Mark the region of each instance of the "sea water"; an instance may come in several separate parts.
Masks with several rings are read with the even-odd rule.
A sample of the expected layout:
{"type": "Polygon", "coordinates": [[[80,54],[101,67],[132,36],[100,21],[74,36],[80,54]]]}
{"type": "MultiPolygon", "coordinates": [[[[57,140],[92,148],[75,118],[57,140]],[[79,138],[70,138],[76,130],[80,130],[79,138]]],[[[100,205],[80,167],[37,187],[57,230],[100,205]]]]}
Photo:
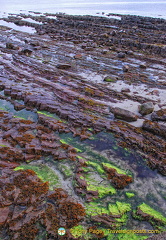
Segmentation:
{"type": "Polygon", "coordinates": [[[62,13],[78,15],[87,15],[106,14],[110,13],[123,14],[137,15],[144,16],[166,18],[166,0],[140,0],[142,1],[134,0],[103,0],[105,1],[97,0],[41,0],[0,0],[0,17],[5,13],[17,13],[21,11],[24,12],[31,11],[35,11],[45,13],[45,12],[52,13],[62,12],[62,13]]]}

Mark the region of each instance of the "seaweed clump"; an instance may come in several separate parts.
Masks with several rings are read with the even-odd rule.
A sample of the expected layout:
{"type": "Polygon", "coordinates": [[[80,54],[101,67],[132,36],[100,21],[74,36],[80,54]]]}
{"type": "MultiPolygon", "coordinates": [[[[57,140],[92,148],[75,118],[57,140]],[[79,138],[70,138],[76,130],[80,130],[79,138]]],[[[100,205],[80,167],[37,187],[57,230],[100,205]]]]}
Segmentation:
{"type": "Polygon", "coordinates": [[[110,164],[103,163],[103,167],[107,174],[109,180],[110,178],[111,182],[116,189],[123,189],[129,184],[133,182],[133,181],[132,177],[127,175],[122,171],[120,172],[118,171],[119,169],[115,167],[110,164]]]}
{"type": "Polygon", "coordinates": [[[33,240],[42,234],[48,239],[56,239],[58,235],[58,228],[63,227],[67,230],[65,235],[62,239],[70,239],[70,234],[68,229],[73,227],[77,225],[84,217],[85,213],[84,209],[81,204],[75,203],[68,195],[64,190],[59,188],[49,191],[49,186],[48,182],[44,182],[40,180],[37,176],[34,171],[30,170],[22,170],[14,171],[11,169],[2,167],[4,168],[0,168],[3,176],[0,181],[0,190],[2,194],[0,201],[0,228],[1,232],[0,237],[3,238],[7,237],[18,240],[22,239],[33,240]]]}

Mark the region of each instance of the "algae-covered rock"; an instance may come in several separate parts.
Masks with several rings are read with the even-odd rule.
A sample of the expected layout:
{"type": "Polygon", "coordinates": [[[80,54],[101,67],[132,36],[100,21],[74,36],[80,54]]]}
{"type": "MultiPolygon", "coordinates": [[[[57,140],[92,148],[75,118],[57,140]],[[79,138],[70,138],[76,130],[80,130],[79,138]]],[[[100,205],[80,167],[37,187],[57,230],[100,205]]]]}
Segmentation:
{"type": "Polygon", "coordinates": [[[166,107],[165,109],[161,109],[152,113],[151,116],[152,121],[166,121],[166,107]]]}
{"type": "Polygon", "coordinates": [[[126,224],[128,217],[126,213],[130,211],[131,209],[131,205],[126,203],[117,201],[116,204],[109,204],[109,206],[108,207],[104,207],[100,204],[93,202],[90,203],[86,205],[86,212],[89,217],[95,222],[100,225],[101,223],[114,229],[117,228],[118,228],[123,225],[126,224]]]}
{"type": "Polygon", "coordinates": [[[153,112],[154,108],[154,106],[152,102],[145,102],[147,103],[143,103],[139,108],[139,113],[142,115],[147,115],[153,112]]]}
{"type": "Polygon", "coordinates": [[[109,204],[108,208],[111,215],[121,215],[121,216],[125,213],[129,211],[131,211],[131,205],[129,203],[121,202],[117,201],[116,204],[109,204]]]}
{"type": "Polygon", "coordinates": [[[56,174],[52,169],[45,165],[44,164],[40,165],[32,165],[29,164],[25,165],[21,165],[17,167],[14,169],[15,171],[22,170],[33,170],[40,179],[45,182],[49,182],[49,187],[52,191],[54,187],[60,187],[61,185],[58,175],[56,175],[56,174]]]}
{"type": "Polygon", "coordinates": [[[109,76],[106,76],[104,79],[105,82],[116,82],[118,80],[116,78],[112,76],[113,77],[109,76]]]}
{"type": "MultiPolygon", "coordinates": [[[[61,225],[68,229],[78,225],[80,221],[84,219],[85,211],[81,204],[75,203],[71,197],[61,188],[57,188],[52,191],[49,190],[49,186],[48,182],[44,182],[38,178],[34,171],[30,170],[21,170],[15,171],[0,166],[0,170],[3,174],[3,178],[0,179],[0,190],[2,194],[2,198],[0,200],[0,209],[1,213],[0,220],[0,230],[4,229],[0,234],[2,233],[2,239],[8,238],[13,239],[24,239],[35,240],[42,232],[46,235],[50,235],[56,240],[58,236],[58,229],[61,225]],[[9,224],[4,224],[7,222],[9,224]]],[[[70,239],[68,233],[66,233],[66,239],[70,239]]]]}
{"type": "Polygon", "coordinates": [[[142,205],[139,205],[133,215],[136,219],[142,220],[150,222],[153,226],[165,226],[166,224],[166,217],[165,217],[159,212],[152,208],[148,205],[144,203],[140,204],[142,205]]]}
{"type": "Polygon", "coordinates": [[[165,125],[150,121],[151,120],[145,120],[143,123],[143,124],[142,128],[147,131],[159,136],[164,137],[162,138],[166,139],[166,127],[165,125]]]}
{"type": "Polygon", "coordinates": [[[130,182],[131,184],[133,180],[132,177],[126,174],[125,171],[122,170],[111,164],[107,163],[103,163],[102,165],[108,176],[108,180],[109,178],[114,187],[118,189],[122,189],[126,187],[130,182]]]}

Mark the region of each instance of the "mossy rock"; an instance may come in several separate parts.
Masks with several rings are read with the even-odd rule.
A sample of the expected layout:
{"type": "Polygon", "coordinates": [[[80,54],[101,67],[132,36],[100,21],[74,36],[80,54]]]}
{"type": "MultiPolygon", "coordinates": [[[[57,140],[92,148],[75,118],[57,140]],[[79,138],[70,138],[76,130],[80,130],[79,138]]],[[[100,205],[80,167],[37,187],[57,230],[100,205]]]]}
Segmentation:
{"type": "Polygon", "coordinates": [[[125,173],[125,171],[120,169],[120,168],[117,167],[112,164],[108,163],[102,163],[103,167],[112,168],[116,170],[118,174],[121,174],[130,176],[132,175],[128,175],[126,171],[125,173]]]}
{"type": "Polygon", "coordinates": [[[104,169],[102,168],[100,164],[97,163],[92,161],[87,161],[87,164],[90,166],[94,167],[97,171],[100,175],[101,174],[105,173],[104,169]]]}
{"type": "Polygon", "coordinates": [[[104,78],[104,81],[107,82],[116,82],[118,80],[114,77],[108,76],[104,78]]]}
{"type": "Polygon", "coordinates": [[[99,198],[101,198],[107,195],[111,195],[116,193],[116,189],[109,184],[110,183],[105,180],[102,181],[102,179],[97,173],[86,173],[86,175],[85,173],[83,177],[82,175],[82,179],[86,181],[87,183],[87,190],[90,191],[97,191],[99,196],[99,198]],[[102,182],[101,184],[101,180],[102,182]]]}
{"type": "Polygon", "coordinates": [[[0,147],[9,147],[7,145],[1,144],[0,143],[0,147]]]}
{"type": "Polygon", "coordinates": [[[73,172],[70,166],[67,165],[69,164],[63,163],[59,163],[58,168],[62,173],[63,174],[65,178],[69,178],[69,177],[73,176],[73,172]]]}
{"type": "Polygon", "coordinates": [[[165,226],[166,224],[166,218],[159,212],[152,208],[148,205],[144,203],[142,203],[142,204],[138,206],[136,211],[133,212],[134,219],[135,218],[141,220],[147,221],[153,225],[154,226],[165,226]]]}

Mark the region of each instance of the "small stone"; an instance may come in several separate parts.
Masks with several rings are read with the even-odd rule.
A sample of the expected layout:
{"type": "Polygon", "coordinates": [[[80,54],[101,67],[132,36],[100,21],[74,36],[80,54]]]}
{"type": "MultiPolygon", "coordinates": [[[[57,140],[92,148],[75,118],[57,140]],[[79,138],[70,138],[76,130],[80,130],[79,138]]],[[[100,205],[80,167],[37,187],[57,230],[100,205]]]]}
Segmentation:
{"type": "Polygon", "coordinates": [[[102,54],[107,54],[108,52],[108,50],[104,49],[102,50],[102,54]]]}
{"type": "Polygon", "coordinates": [[[127,51],[128,56],[129,55],[133,55],[134,54],[133,51],[129,50],[130,51],[127,51]]]}
{"type": "Polygon", "coordinates": [[[87,46],[84,42],[81,47],[83,49],[85,49],[87,46]]]}
{"type": "Polygon", "coordinates": [[[29,44],[35,47],[38,46],[40,46],[40,43],[38,41],[34,41],[29,44]]]}
{"type": "Polygon", "coordinates": [[[130,89],[128,88],[124,88],[120,91],[123,93],[124,92],[125,93],[130,92],[130,89]]]}
{"type": "Polygon", "coordinates": [[[95,49],[92,47],[85,47],[85,51],[93,51],[95,49]]]}
{"type": "Polygon", "coordinates": [[[152,102],[145,102],[147,103],[143,103],[140,107],[139,105],[139,113],[142,115],[147,115],[153,112],[154,108],[154,106],[152,102]]]}
{"type": "Polygon", "coordinates": [[[160,94],[161,93],[157,90],[154,90],[150,93],[153,95],[159,96],[160,94]]]}
{"type": "Polygon", "coordinates": [[[59,69],[67,70],[67,69],[71,68],[71,65],[67,64],[58,64],[56,67],[59,69]]]}
{"type": "Polygon", "coordinates": [[[28,57],[32,55],[32,50],[28,49],[24,49],[20,51],[19,54],[26,55],[28,57]]]}
{"type": "Polygon", "coordinates": [[[6,47],[7,49],[18,50],[19,48],[19,47],[14,45],[13,43],[9,42],[6,43],[6,47]]]}
{"type": "Polygon", "coordinates": [[[139,68],[146,69],[146,64],[142,63],[138,66],[141,67],[139,68]]]}
{"type": "Polygon", "coordinates": [[[105,82],[116,82],[118,80],[114,77],[108,76],[107,75],[104,79],[105,82]]]}
{"type": "Polygon", "coordinates": [[[128,72],[129,68],[129,66],[128,65],[124,65],[123,67],[123,71],[126,72],[128,72]]]}
{"type": "Polygon", "coordinates": [[[73,57],[76,59],[82,59],[84,57],[80,54],[77,54],[73,57]]]}
{"type": "Polygon", "coordinates": [[[122,52],[121,52],[117,54],[117,57],[120,58],[125,58],[126,56],[126,54],[122,52]]]}
{"type": "Polygon", "coordinates": [[[112,36],[116,36],[117,35],[117,31],[113,30],[111,33],[112,36]]]}

